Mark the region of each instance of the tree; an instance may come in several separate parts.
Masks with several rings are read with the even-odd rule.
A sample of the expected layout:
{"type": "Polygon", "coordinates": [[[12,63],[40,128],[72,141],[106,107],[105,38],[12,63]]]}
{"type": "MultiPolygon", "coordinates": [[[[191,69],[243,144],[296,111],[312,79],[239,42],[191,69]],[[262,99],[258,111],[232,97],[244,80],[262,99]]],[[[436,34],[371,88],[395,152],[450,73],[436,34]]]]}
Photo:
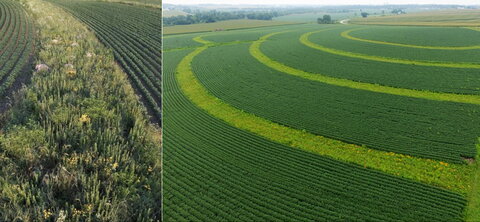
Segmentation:
{"type": "Polygon", "coordinates": [[[330,15],[323,15],[323,17],[322,18],[318,18],[317,21],[318,24],[332,24],[333,22],[330,15]]]}
{"type": "Polygon", "coordinates": [[[365,18],[370,14],[366,12],[362,12],[361,15],[364,19],[365,18]]]}
{"type": "Polygon", "coordinates": [[[329,15],[323,15],[323,20],[325,24],[331,24],[332,23],[331,16],[329,15]]]}

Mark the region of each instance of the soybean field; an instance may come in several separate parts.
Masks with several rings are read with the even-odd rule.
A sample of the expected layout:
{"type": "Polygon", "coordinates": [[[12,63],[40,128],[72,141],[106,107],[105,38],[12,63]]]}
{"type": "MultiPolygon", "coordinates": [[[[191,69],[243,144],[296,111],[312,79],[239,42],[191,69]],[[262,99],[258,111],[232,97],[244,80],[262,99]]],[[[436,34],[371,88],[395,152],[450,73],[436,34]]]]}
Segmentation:
{"type": "Polygon", "coordinates": [[[35,35],[35,28],[30,17],[18,1],[8,0],[0,2],[0,95],[2,98],[2,103],[7,103],[3,98],[9,95],[11,91],[18,88],[29,76],[30,67],[35,47],[35,43],[34,39],[35,35]]]}
{"type": "Polygon", "coordinates": [[[251,221],[339,221],[363,220],[368,221],[474,221],[479,216],[478,191],[478,140],[480,133],[480,104],[479,85],[480,31],[470,28],[299,24],[295,25],[169,36],[165,39],[164,66],[164,221],[203,220],[251,221]]]}
{"type": "Polygon", "coordinates": [[[118,3],[87,1],[73,1],[71,2],[54,0],[54,2],[64,8],[86,24],[93,30],[97,36],[105,45],[113,50],[116,60],[128,75],[133,87],[141,97],[142,101],[149,112],[153,122],[160,123],[161,117],[161,63],[162,59],[161,54],[161,9],[127,5],[118,3]]]}

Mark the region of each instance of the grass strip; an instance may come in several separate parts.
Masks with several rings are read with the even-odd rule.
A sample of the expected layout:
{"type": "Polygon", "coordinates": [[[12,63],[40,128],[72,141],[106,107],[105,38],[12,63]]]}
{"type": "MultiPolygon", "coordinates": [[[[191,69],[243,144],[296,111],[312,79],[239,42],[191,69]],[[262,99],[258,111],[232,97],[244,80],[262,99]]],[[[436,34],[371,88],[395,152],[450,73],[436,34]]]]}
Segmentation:
{"type": "Polygon", "coordinates": [[[355,29],[352,29],[344,31],[340,34],[343,37],[352,40],[365,42],[369,43],[380,44],[398,46],[402,47],[417,48],[424,49],[445,50],[463,50],[480,49],[480,45],[468,46],[453,47],[439,46],[428,46],[414,45],[397,43],[381,41],[365,39],[351,36],[350,33],[354,31],[361,30],[367,28],[359,28],[355,29]]]}
{"type": "Polygon", "coordinates": [[[437,67],[458,68],[467,68],[476,69],[480,68],[480,64],[468,63],[450,63],[430,61],[407,60],[403,59],[383,57],[363,54],[344,51],[330,48],[314,43],[309,40],[309,37],[313,34],[320,32],[325,30],[317,31],[310,32],[303,34],[300,38],[300,42],[305,45],[311,48],[315,49],[332,54],[348,57],[361,59],[382,62],[394,63],[401,64],[411,65],[430,66],[437,67]]]}
{"type": "Polygon", "coordinates": [[[353,81],[351,80],[331,77],[318,73],[311,73],[288,66],[273,60],[265,55],[260,48],[262,43],[272,36],[283,33],[285,32],[275,32],[263,36],[258,40],[253,42],[250,48],[250,54],[263,64],[271,68],[284,73],[307,79],[333,85],[381,93],[425,99],[441,101],[475,104],[480,104],[480,96],[476,95],[468,95],[448,93],[442,93],[427,91],[391,87],[389,86],[384,86],[376,84],[353,81]]]}
{"type": "MultiPolygon", "coordinates": [[[[470,183],[470,179],[473,172],[473,168],[466,164],[450,164],[439,161],[424,159],[396,153],[379,151],[356,145],[346,143],[316,135],[304,131],[291,128],[281,125],[242,111],[226,103],[210,94],[201,84],[195,76],[191,66],[191,63],[196,56],[209,48],[208,44],[203,47],[198,48],[183,58],[177,67],[176,72],[176,78],[180,85],[182,91],[193,103],[213,116],[224,121],[237,128],[251,132],[275,142],[321,155],[330,157],[337,160],[353,163],[369,168],[374,169],[398,176],[445,188],[454,191],[465,194],[471,188],[470,183]]],[[[198,36],[196,41],[209,42],[200,40],[198,36]]]]}
{"type": "Polygon", "coordinates": [[[480,158],[480,144],[478,145],[477,146],[477,155],[476,160],[474,164],[475,171],[472,178],[472,182],[471,189],[469,192],[468,201],[466,209],[466,221],[469,222],[478,222],[480,219],[480,162],[478,161],[480,158]]]}

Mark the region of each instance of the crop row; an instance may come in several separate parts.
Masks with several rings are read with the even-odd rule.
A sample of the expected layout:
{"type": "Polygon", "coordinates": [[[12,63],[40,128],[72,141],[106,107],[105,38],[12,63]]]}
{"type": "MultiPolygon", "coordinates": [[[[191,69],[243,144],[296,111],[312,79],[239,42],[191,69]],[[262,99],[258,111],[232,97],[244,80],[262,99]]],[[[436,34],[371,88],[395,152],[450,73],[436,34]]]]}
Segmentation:
{"type": "Polygon", "coordinates": [[[164,109],[164,221],[187,220],[266,221],[279,220],[289,221],[350,220],[385,221],[411,220],[440,221],[461,221],[462,211],[465,203],[460,196],[440,189],[381,173],[355,165],[345,163],[271,142],[255,135],[236,128],[208,114],[190,101],[184,94],[175,75],[177,64],[191,51],[186,50],[166,53],[164,59],[165,100],[164,109]]]}
{"type": "Polygon", "coordinates": [[[247,45],[232,45],[212,48],[199,55],[193,62],[193,70],[203,85],[216,97],[242,110],[283,125],[354,144],[365,145],[371,148],[458,163],[462,163],[462,157],[474,157],[476,152],[475,144],[480,133],[480,123],[473,118],[480,112],[480,107],[475,105],[425,100],[340,87],[295,77],[270,69],[250,56],[247,45]]]}
{"type": "Polygon", "coordinates": [[[153,121],[160,122],[161,118],[161,34],[161,30],[160,10],[147,9],[115,3],[95,2],[65,2],[55,1],[93,29],[102,43],[114,50],[115,58],[129,76],[133,86],[142,97],[144,103],[149,111],[153,121]]]}
{"type": "MultiPolygon", "coordinates": [[[[392,58],[396,58],[409,60],[430,61],[437,61],[447,63],[479,63],[480,55],[478,50],[480,47],[480,41],[475,45],[469,45],[453,47],[449,46],[442,49],[445,46],[437,45],[433,46],[429,45],[396,44],[393,40],[384,39],[378,42],[369,40],[374,42],[368,42],[369,38],[375,39],[375,28],[369,28],[371,35],[364,35],[363,29],[347,26],[346,28],[327,31],[312,35],[309,39],[312,42],[329,48],[356,53],[392,58]],[[356,36],[357,32],[362,33],[361,37],[356,36]],[[433,47],[431,48],[420,48],[422,47],[433,47]],[[350,36],[354,37],[349,39],[350,36]]],[[[455,30],[449,30],[458,37],[454,38],[467,41],[474,36],[480,37],[480,32],[467,29],[456,28],[455,30]]],[[[418,37],[418,39],[424,39],[428,37],[418,37]]],[[[430,31],[426,27],[425,32],[430,31]]]]}
{"type": "MultiPolygon", "coordinates": [[[[480,42],[473,43],[476,45],[445,46],[443,45],[437,46],[439,45],[432,45],[431,43],[427,43],[427,45],[406,44],[404,43],[392,42],[392,40],[375,40],[366,38],[352,36],[352,32],[362,31],[365,28],[358,28],[354,29],[350,29],[339,34],[345,38],[357,41],[379,44],[397,46],[404,47],[421,49],[444,50],[465,50],[480,49],[480,42]]],[[[469,33],[464,33],[464,32],[456,30],[449,30],[448,28],[444,28],[447,33],[454,33],[457,35],[452,39],[460,39],[464,40],[469,38],[462,38],[464,34],[471,33],[472,29],[468,29],[462,30],[469,33]]],[[[411,35],[407,34],[408,38],[406,39],[411,39],[411,35]]],[[[444,37],[445,32],[444,32],[439,35],[444,37]]],[[[423,37],[422,40],[427,40],[428,38],[423,37]]],[[[444,41],[449,45],[450,41],[444,41]]],[[[449,59],[455,59],[451,55],[449,59]]],[[[371,35],[375,39],[376,35],[371,35]]],[[[371,34],[375,34],[374,30],[371,34]]],[[[479,33],[475,33],[476,35],[480,35],[479,33]]],[[[428,31],[423,33],[429,33],[428,31]]],[[[478,36],[473,38],[476,39],[478,36]]]]}
{"type": "Polygon", "coordinates": [[[0,2],[0,95],[4,96],[11,87],[12,85],[23,72],[27,65],[30,64],[32,55],[34,50],[34,27],[28,15],[19,3],[15,1],[8,0],[0,2]]]}
{"type": "MultiPolygon", "coordinates": [[[[478,69],[432,67],[382,62],[349,57],[328,53],[305,46],[299,40],[300,36],[306,32],[305,30],[300,30],[281,34],[272,37],[261,45],[261,51],[267,56],[272,59],[288,66],[312,73],[320,73],[327,76],[361,82],[370,83],[401,88],[439,92],[465,94],[480,94],[478,86],[480,83],[478,76],[478,69]]],[[[313,41],[316,39],[317,33],[309,37],[313,41]]],[[[337,39],[342,38],[338,36],[337,39]]]]}
{"type": "MultiPolygon", "coordinates": [[[[398,62],[402,60],[413,61],[409,64],[415,63],[421,65],[420,61],[430,65],[448,66],[447,64],[459,65],[459,67],[468,67],[472,64],[479,68],[479,64],[480,54],[478,50],[479,46],[462,50],[461,49],[453,50],[431,49],[406,47],[395,45],[373,43],[369,42],[354,40],[342,37],[342,33],[345,37],[344,31],[349,31],[353,29],[353,34],[355,34],[355,27],[348,26],[337,29],[312,34],[308,39],[313,43],[321,46],[327,49],[363,55],[369,59],[373,57],[389,58],[393,62],[398,62]]],[[[453,33],[457,33],[458,38],[462,39],[466,38],[464,33],[472,32],[473,33],[480,37],[480,32],[467,29],[458,29],[453,33]]]]}

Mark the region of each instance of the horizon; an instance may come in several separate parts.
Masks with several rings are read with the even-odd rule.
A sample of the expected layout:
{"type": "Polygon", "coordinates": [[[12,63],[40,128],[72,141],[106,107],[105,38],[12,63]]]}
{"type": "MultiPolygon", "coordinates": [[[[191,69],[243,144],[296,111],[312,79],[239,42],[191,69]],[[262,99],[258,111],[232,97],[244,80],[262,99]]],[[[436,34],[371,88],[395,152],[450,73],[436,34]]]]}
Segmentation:
{"type": "Polygon", "coordinates": [[[236,6],[349,6],[349,5],[353,6],[362,5],[366,6],[397,5],[419,5],[417,6],[426,5],[450,5],[473,6],[479,6],[480,4],[477,0],[424,0],[419,3],[418,1],[406,0],[389,1],[377,0],[362,0],[358,1],[344,0],[338,0],[335,4],[325,3],[320,3],[317,1],[307,0],[303,0],[293,1],[295,3],[291,3],[292,1],[288,0],[270,0],[262,1],[261,5],[257,2],[252,0],[236,0],[225,2],[227,1],[215,0],[183,0],[180,2],[177,0],[164,0],[163,4],[184,5],[194,6],[197,5],[214,5],[223,6],[227,5],[236,6]]]}

